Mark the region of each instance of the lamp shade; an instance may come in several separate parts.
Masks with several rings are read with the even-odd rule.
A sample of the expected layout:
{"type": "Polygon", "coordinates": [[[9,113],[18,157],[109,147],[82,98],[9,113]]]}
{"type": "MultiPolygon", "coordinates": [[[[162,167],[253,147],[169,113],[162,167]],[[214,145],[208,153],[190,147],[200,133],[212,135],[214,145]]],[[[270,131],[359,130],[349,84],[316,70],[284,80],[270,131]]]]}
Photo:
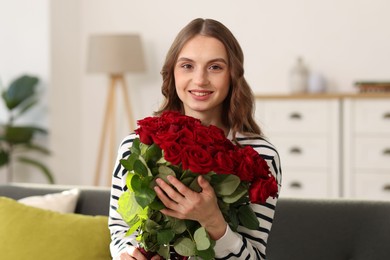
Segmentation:
{"type": "Polygon", "coordinates": [[[140,36],[137,34],[111,34],[109,35],[106,34],[102,35],[90,35],[89,41],[87,67],[87,72],[96,73],[121,74],[128,72],[141,72],[145,70],[145,64],[142,45],[140,36]]]}

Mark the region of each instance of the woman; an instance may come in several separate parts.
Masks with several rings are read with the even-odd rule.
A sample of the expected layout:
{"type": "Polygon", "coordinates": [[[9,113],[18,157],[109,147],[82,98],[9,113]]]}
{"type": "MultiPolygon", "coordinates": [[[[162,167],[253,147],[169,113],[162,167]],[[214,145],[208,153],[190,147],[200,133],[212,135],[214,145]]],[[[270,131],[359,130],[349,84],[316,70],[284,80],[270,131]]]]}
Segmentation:
{"type": "MultiPolygon", "coordinates": [[[[253,118],[254,102],[253,94],[244,77],[243,60],[243,53],[239,44],[231,32],[222,24],[216,20],[198,18],[192,21],[180,31],[167,54],[162,71],[163,82],[162,89],[165,101],[161,108],[156,114],[169,110],[179,111],[183,114],[200,119],[202,124],[219,126],[228,138],[238,145],[243,146],[250,145],[265,159],[278,183],[280,189],[281,174],[279,156],[275,148],[263,138],[259,127],[253,118]]],[[[220,210],[213,189],[204,178],[199,177],[198,182],[202,189],[201,193],[193,192],[173,176],[169,181],[173,188],[163,181],[158,181],[155,191],[160,200],[165,204],[166,209],[160,211],[166,215],[182,219],[189,219],[198,221],[216,242],[214,249],[217,259],[265,259],[266,245],[269,232],[271,228],[277,198],[269,198],[265,205],[251,204],[260,222],[259,230],[250,230],[240,227],[237,232],[233,232],[226,223],[220,210]]],[[[114,259],[146,259],[136,247],[135,235],[125,236],[128,226],[117,212],[118,200],[126,185],[126,171],[119,163],[119,159],[129,156],[128,148],[137,135],[131,133],[122,143],[118,153],[118,162],[113,174],[112,194],[109,225],[112,237],[111,250],[114,259]]],[[[158,255],[152,259],[161,259],[158,255]]]]}

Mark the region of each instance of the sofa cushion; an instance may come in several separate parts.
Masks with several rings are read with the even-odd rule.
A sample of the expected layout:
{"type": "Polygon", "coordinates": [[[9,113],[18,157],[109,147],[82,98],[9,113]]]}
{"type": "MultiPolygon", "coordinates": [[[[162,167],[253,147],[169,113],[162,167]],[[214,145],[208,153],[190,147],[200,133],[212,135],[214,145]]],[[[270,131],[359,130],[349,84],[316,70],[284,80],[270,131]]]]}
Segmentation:
{"type": "Polygon", "coordinates": [[[25,205],[9,198],[0,197],[0,250],[2,259],[38,259],[42,260],[49,259],[111,259],[109,250],[110,236],[107,226],[108,216],[89,216],[69,213],[65,214],[33,207],[25,205]]]}
{"type": "Polygon", "coordinates": [[[72,189],[56,193],[52,193],[44,195],[38,196],[31,196],[23,198],[18,200],[18,202],[31,206],[44,209],[51,210],[62,213],[74,213],[75,211],[80,192],[80,189],[72,189]]]}

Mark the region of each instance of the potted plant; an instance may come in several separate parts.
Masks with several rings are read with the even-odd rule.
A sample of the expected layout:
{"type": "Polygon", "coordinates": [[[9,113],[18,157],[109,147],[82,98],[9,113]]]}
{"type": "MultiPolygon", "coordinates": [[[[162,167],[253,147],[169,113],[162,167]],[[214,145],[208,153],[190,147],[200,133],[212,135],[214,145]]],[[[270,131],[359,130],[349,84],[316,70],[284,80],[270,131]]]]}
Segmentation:
{"type": "Polygon", "coordinates": [[[8,111],[8,118],[5,123],[0,121],[0,168],[7,167],[7,182],[12,182],[13,174],[12,168],[14,160],[15,161],[29,165],[39,169],[45,176],[50,184],[55,182],[52,174],[48,168],[41,162],[31,157],[31,153],[26,153],[31,151],[38,152],[47,156],[50,152],[46,148],[38,144],[34,140],[37,134],[42,134],[46,135],[48,132],[43,128],[31,125],[17,124],[16,122],[39,102],[39,94],[37,91],[38,78],[34,76],[22,75],[11,82],[8,88],[2,91],[1,96],[4,102],[4,106],[8,111]]]}

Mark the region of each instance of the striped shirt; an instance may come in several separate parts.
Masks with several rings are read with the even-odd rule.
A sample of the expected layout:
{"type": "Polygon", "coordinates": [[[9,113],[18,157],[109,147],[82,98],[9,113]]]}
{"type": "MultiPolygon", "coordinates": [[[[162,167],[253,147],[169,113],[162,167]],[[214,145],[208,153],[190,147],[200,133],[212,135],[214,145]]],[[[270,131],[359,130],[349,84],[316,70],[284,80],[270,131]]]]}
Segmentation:
{"type": "MultiPolygon", "coordinates": [[[[214,248],[216,259],[265,259],[267,240],[272,224],[277,198],[268,198],[264,205],[256,204],[250,204],[259,221],[260,225],[257,230],[250,230],[240,225],[235,233],[228,227],[223,237],[217,240],[214,248]]],[[[137,246],[136,233],[126,236],[126,233],[129,228],[117,211],[119,198],[122,193],[127,190],[126,183],[127,170],[119,163],[119,160],[128,157],[130,153],[129,147],[131,146],[133,141],[137,136],[134,134],[130,134],[122,142],[119,148],[115,167],[113,172],[112,181],[109,218],[109,227],[112,240],[110,246],[112,257],[116,256],[129,245],[137,246]]],[[[267,163],[278,184],[279,192],[281,187],[281,171],[279,155],[275,147],[262,137],[248,137],[238,133],[236,137],[239,144],[243,146],[252,146],[262,157],[267,163]]]]}

